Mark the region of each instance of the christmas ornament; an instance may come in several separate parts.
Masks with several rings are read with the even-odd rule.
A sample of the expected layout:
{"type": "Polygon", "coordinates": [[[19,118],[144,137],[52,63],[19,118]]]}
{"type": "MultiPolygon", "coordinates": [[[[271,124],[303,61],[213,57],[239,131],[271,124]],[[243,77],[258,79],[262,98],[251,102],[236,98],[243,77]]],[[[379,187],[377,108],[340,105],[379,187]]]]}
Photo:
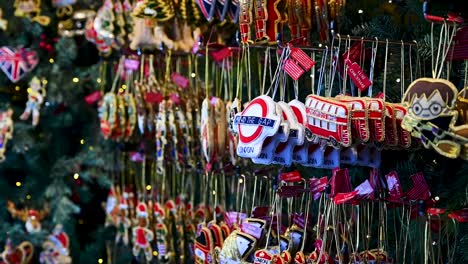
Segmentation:
{"type": "Polygon", "coordinates": [[[118,206],[119,211],[118,214],[115,224],[117,231],[115,241],[117,244],[121,242],[126,246],[129,244],[129,236],[128,231],[131,226],[131,222],[129,218],[128,217],[128,205],[125,197],[121,196],[123,197],[120,197],[120,203],[118,206]]]}
{"type": "Polygon", "coordinates": [[[6,110],[8,111],[0,111],[0,162],[5,160],[5,154],[8,141],[13,138],[13,132],[14,128],[12,116],[13,114],[13,110],[11,109],[6,110]]]}
{"type": "Polygon", "coordinates": [[[48,238],[42,245],[43,250],[40,254],[39,261],[44,264],[71,264],[72,260],[69,254],[69,238],[67,234],[63,231],[63,227],[59,224],[60,225],[56,225],[52,233],[48,238]]]}
{"type": "Polygon", "coordinates": [[[468,141],[462,134],[463,130],[457,131],[454,127],[458,114],[454,107],[458,92],[455,86],[449,81],[442,79],[421,78],[414,81],[408,88],[403,98],[403,104],[408,107],[408,113],[402,121],[402,127],[406,130],[411,132],[412,136],[420,139],[426,148],[432,148],[440,154],[450,158],[455,158],[459,156],[461,149],[461,144],[468,141]]]}
{"type": "Polygon", "coordinates": [[[2,70],[13,83],[15,83],[24,77],[26,74],[34,69],[38,63],[38,59],[37,55],[35,51],[29,51],[28,49],[20,48],[17,49],[9,47],[0,47],[0,67],[2,70]]]}
{"type": "Polygon", "coordinates": [[[146,204],[140,202],[136,208],[137,212],[137,222],[138,220],[137,226],[133,228],[133,244],[134,244],[132,252],[135,257],[139,256],[141,251],[143,250],[145,257],[147,261],[151,261],[153,257],[151,245],[151,240],[152,242],[154,238],[154,234],[148,227],[148,213],[146,204]]]}
{"type": "Polygon", "coordinates": [[[26,17],[44,26],[47,26],[50,22],[50,18],[46,16],[42,16],[40,15],[41,11],[41,0],[15,0],[14,6],[15,8],[15,16],[20,17],[26,17]]]}
{"type": "Polygon", "coordinates": [[[20,117],[21,120],[28,120],[32,112],[32,125],[35,126],[39,123],[40,109],[46,95],[45,83],[38,78],[34,76],[30,83],[30,89],[28,89],[28,101],[25,109],[23,113],[20,117]]]}
{"type": "Polygon", "coordinates": [[[55,7],[62,7],[72,5],[76,3],[76,0],[52,0],[52,5],[55,7]]]}
{"type": "Polygon", "coordinates": [[[4,31],[6,31],[8,26],[8,22],[7,20],[2,18],[3,16],[3,11],[0,7],[0,29],[4,31]]]}
{"type": "Polygon", "coordinates": [[[38,210],[26,208],[18,209],[13,201],[7,201],[7,209],[13,217],[19,219],[25,223],[25,227],[28,232],[32,234],[37,233],[41,231],[41,221],[48,215],[49,211],[47,205],[44,209],[38,210]]]}
{"type": "Polygon", "coordinates": [[[34,254],[34,247],[30,242],[26,241],[22,242],[19,246],[14,247],[10,238],[8,238],[6,242],[4,251],[2,252],[1,256],[3,260],[3,263],[8,264],[27,264],[31,263],[32,258],[34,254]]]}

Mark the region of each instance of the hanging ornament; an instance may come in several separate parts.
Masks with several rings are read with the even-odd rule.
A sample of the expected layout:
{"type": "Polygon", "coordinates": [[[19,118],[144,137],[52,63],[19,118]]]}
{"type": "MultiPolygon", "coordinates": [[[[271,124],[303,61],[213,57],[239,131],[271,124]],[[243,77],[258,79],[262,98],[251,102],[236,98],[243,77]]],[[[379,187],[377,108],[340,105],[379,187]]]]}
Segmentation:
{"type": "Polygon", "coordinates": [[[31,51],[27,49],[22,48],[0,47],[0,68],[14,84],[25,76],[26,74],[34,69],[38,63],[38,59],[37,55],[35,51],[31,51]]]}
{"type": "Polygon", "coordinates": [[[4,31],[6,31],[7,30],[8,22],[7,20],[2,18],[3,16],[3,11],[0,7],[0,29],[4,31]]]}
{"type": "Polygon", "coordinates": [[[138,222],[137,226],[133,228],[133,255],[137,258],[140,254],[141,250],[143,250],[147,261],[151,261],[153,257],[151,245],[151,240],[152,242],[154,238],[154,234],[148,227],[148,213],[146,204],[140,203],[137,207],[137,216],[138,222]]]}
{"type": "Polygon", "coordinates": [[[69,255],[69,238],[67,234],[63,231],[63,227],[59,223],[54,229],[52,233],[48,238],[42,245],[43,250],[40,254],[39,262],[45,264],[71,264],[72,262],[71,258],[69,255]]]}
{"type": "Polygon", "coordinates": [[[5,160],[5,154],[8,141],[8,140],[12,139],[13,135],[13,131],[14,129],[12,116],[13,114],[13,110],[11,109],[6,110],[8,111],[4,111],[0,112],[0,162],[5,160]]]}
{"type": "Polygon", "coordinates": [[[20,117],[21,120],[28,120],[32,112],[32,125],[35,126],[39,123],[40,112],[40,108],[43,102],[46,95],[45,83],[35,76],[30,83],[30,89],[28,89],[28,101],[25,109],[23,113],[20,117]]]}
{"type": "Polygon", "coordinates": [[[41,220],[45,218],[45,216],[49,213],[49,209],[46,207],[40,210],[26,208],[18,209],[13,201],[7,201],[7,210],[10,212],[11,216],[25,222],[25,227],[29,234],[41,232],[41,220]]]}
{"type": "Polygon", "coordinates": [[[5,245],[5,248],[1,255],[3,262],[1,263],[10,264],[26,264],[31,263],[31,260],[34,254],[34,247],[29,241],[25,241],[16,247],[13,246],[10,238],[8,238],[5,245]]]}
{"type": "Polygon", "coordinates": [[[15,0],[14,6],[15,8],[15,16],[20,17],[25,17],[29,18],[33,21],[38,23],[44,26],[47,26],[50,22],[50,18],[46,16],[42,16],[40,15],[41,11],[41,0],[15,0]]]}

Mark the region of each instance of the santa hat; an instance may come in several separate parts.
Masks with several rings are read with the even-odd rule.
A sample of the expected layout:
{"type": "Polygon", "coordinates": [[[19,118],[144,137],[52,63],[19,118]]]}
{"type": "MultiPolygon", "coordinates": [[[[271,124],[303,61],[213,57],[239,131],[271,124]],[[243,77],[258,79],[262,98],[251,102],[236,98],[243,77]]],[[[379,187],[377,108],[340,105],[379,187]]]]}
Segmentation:
{"type": "Polygon", "coordinates": [[[38,218],[39,214],[36,210],[29,210],[28,212],[28,216],[31,218],[38,218]]]}
{"type": "Polygon", "coordinates": [[[176,205],[174,201],[172,200],[170,200],[166,202],[165,207],[171,212],[175,213],[176,209],[176,205]]]}
{"type": "Polygon", "coordinates": [[[54,230],[53,235],[49,236],[49,240],[52,242],[53,242],[57,249],[62,255],[67,256],[68,256],[69,252],[68,253],[69,244],[69,240],[68,236],[65,232],[61,231],[59,232],[56,230],[54,230]]]}
{"type": "Polygon", "coordinates": [[[164,213],[164,211],[162,207],[159,203],[155,203],[153,207],[155,217],[156,216],[162,216],[166,215],[164,213]]]}
{"type": "Polygon", "coordinates": [[[120,200],[119,208],[122,209],[127,209],[128,207],[126,200],[126,199],[123,198],[125,197],[121,197],[120,200]]]}
{"type": "Polygon", "coordinates": [[[148,217],[147,208],[146,204],[144,203],[139,203],[137,207],[137,216],[141,218],[146,218],[148,217]]]}

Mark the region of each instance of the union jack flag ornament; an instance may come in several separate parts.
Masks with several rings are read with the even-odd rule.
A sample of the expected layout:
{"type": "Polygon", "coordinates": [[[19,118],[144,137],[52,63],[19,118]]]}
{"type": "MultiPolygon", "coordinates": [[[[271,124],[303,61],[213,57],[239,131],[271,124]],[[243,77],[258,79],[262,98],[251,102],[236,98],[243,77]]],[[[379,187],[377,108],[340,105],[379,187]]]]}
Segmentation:
{"type": "Polygon", "coordinates": [[[35,51],[31,51],[27,49],[21,48],[17,49],[9,47],[0,47],[0,68],[14,84],[25,76],[26,74],[34,69],[38,63],[38,57],[35,51]]]}

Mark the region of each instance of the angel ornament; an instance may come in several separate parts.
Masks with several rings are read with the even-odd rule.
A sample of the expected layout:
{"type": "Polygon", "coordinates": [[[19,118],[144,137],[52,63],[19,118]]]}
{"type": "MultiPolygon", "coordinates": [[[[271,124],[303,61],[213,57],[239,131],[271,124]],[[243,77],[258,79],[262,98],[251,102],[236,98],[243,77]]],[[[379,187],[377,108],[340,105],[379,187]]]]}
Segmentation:
{"type": "Polygon", "coordinates": [[[46,93],[45,85],[39,78],[35,77],[30,81],[30,89],[28,89],[28,102],[26,103],[26,107],[23,113],[20,117],[21,120],[28,120],[32,112],[32,125],[35,126],[39,123],[40,112],[40,108],[44,100],[46,93]]]}

